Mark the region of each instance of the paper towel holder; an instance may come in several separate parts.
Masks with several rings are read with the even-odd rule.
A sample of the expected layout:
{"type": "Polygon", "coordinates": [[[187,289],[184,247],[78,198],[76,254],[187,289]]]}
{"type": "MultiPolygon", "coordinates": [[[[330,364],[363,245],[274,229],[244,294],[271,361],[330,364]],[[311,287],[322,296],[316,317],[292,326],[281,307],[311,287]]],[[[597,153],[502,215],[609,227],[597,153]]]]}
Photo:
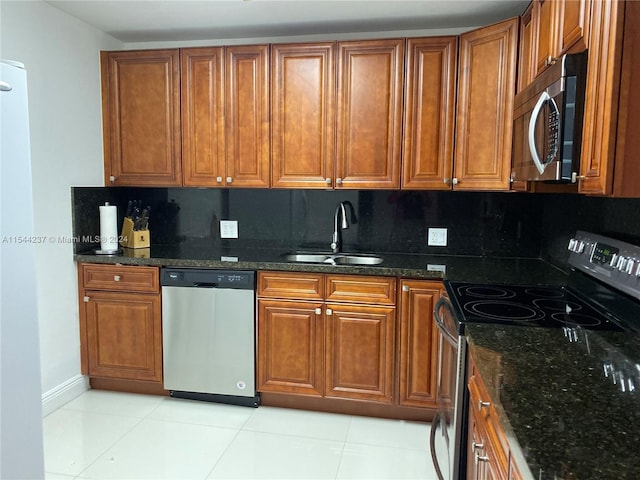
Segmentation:
{"type": "MultiPolygon", "coordinates": [[[[122,249],[118,245],[117,239],[114,243],[116,248],[112,249],[103,249],[102,237],[100,236],[101,243],[100,248],[93,250],[95,254],[100,255],[105,255],[109,256],[118,255],[122,254],[122,249]]],[[[102,206],[100,206],[101,222],[101,235],[103,234],[102,227],[102,206]]],[[[111,207],[109,202],[105,202],[105,207],[111,207]]],[[[114,233],[117,234],[117,228],[114,233]]],[[[113,220],[115,221],[115,217],[113,220]]]]}

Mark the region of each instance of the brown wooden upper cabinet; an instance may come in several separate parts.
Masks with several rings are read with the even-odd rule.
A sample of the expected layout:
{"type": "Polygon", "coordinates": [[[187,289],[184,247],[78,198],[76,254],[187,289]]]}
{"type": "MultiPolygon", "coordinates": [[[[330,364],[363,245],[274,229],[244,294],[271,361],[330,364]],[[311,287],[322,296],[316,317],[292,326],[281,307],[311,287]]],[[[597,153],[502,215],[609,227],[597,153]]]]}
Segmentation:
{"type": "Polygon", "coordinates": [[[582,51],[586,49],[589,41],[589,30],[592,0],[534,0],[521,19],[520,61],[519,68],[518,91],[524,89],[534,78],[548,67],[557,61],[560,56],[566,53],[582,51]]]}
{"type": "Polygon", "coordinates": [[[114,52],[102,52],[103,106],[105,145],[105,185],[260,187],[269,187],[270,169],[268,45],[114,52]]]}
{"type": "Polygon", "coordinates": [[[271,53],[272,127],[272,187],[283,188],[329,188],[333,185],[335,158],[335,102],[336,90],[335,65],[336,45],[334,41],[326,43],[273,45],[271,53]]]}
{"type": "Polygon", "coordinates": [[[270,171],[268,52],[268,45],[251,45],[226,47],[181,49],[182,107],[182,131],[184,186],[190,186],[264,188],[269,186],[270,171]]]}
{"type": "Polygon", "coordinates": [[[519,18],[514,18],[503,22],[466,33],[460,36],[456,134],[453,187],[462,190],[509,190],[510,182],[513,119],[513,102],[515,94],[519,18]]]}
{"type": "Polygon", "coordinates": [[[640,80],[640,37],[637,26],[640,21],[640,2],[620,2],[612,0],[598,0],[591,3],[591,16],[583,133],[579,192],[587,194],[610,195],[617,197],[640,197],[640,163],[638,159],[640,140],[636,127],[640,122],[640,95],[635,87],[640,80]]]}
{"type": "Polygon", "coordinates": [[[338,42],[337,82],[336,165],[333,186],[337,188],[366,189],[397,189],[400,185],[401,138],[402,132],[402,104],[405,39],[338,42]]]}
{"type": "Polygon", "coordinates": [[[402,164],[402,188],[411,190],[422,189],[450,189],[453,165],[453,137],[455,117],[456,71],[458,44],[457,36],[450,37],[416,38],[407,40],[403,143],[402,164]]]}
{"type": "Polygon", "coordinates": [[[101,52],[103,124],[105,161],[104,165],[105,185],[181,186],[181,159],[179,50],[162,50],[101,52]]]}

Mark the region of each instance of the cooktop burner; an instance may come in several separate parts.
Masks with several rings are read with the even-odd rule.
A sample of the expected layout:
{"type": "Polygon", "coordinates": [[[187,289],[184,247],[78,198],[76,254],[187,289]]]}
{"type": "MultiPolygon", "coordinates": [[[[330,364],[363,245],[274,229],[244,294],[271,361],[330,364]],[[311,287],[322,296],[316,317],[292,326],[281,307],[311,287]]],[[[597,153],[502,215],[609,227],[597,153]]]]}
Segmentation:
{"type": "Polygon", "coordinates": [[[594,330],[624,330],[604,313],[597,310],[565,287],[553,286],[503,285],[489,285],[449,282],[452,301],[458,304],[458,311],[462,313],[465,322],[493,323],[548,327],[581,327],[594,330]]]}

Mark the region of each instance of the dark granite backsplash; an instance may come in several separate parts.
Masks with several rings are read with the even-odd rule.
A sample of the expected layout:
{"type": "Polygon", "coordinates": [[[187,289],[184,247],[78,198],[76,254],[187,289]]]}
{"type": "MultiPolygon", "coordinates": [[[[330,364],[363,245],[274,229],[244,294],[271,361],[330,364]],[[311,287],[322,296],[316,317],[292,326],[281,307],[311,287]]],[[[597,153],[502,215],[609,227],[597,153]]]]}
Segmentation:
{"type": "Polygon", "coordinates": [[[100,247],[94,240],[99,233],[99,206],[107,202],[118,206],[119,226],[122,222],[128,200],[140,200],[151,207],[150,229],[152,245],[174,245],[192,240],[210,241],[212,245],[298,249],[328,249],[332,237],[334,212],[339,202],[349,200],[355,207],[358,222],[343,232],[344,250],[389,253],[407,253],[544,258],[563,263],[566,259],[566,241],[578,228],[598,233],[611,232],[640,237],[640,200],[593,198],[579,195],[499,193],[482,192],[310,190],[170,188],[98,187],[73,187],[72,191],[74,244],[76,254],[100,247]],[[448,227],[448,247],[427,247],[427,227],[448,227]],[[222,219],[238,220],[239,239],[220,240],[218,222],[222,219]]]}

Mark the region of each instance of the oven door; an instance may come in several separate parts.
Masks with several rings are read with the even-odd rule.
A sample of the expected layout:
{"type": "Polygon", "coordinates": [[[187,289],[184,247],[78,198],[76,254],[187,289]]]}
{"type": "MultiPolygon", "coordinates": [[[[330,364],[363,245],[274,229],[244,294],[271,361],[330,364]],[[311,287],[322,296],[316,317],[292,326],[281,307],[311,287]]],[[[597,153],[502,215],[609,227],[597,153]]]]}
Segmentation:
{"type": "Polygon", "coordinates": [[[434,313],[439,341],[437,380],[437,393],[438,411],[432,423],[430,437],[430,447],[435,469],[439,480],[457,480],[464,470],[464,454],[466,450],[464,428],[464,399],[466,372],[466,341],[464,336],[458,334],[458,326],[452,306],[448,298],[443,295],[435,306],[434,313]]]}

